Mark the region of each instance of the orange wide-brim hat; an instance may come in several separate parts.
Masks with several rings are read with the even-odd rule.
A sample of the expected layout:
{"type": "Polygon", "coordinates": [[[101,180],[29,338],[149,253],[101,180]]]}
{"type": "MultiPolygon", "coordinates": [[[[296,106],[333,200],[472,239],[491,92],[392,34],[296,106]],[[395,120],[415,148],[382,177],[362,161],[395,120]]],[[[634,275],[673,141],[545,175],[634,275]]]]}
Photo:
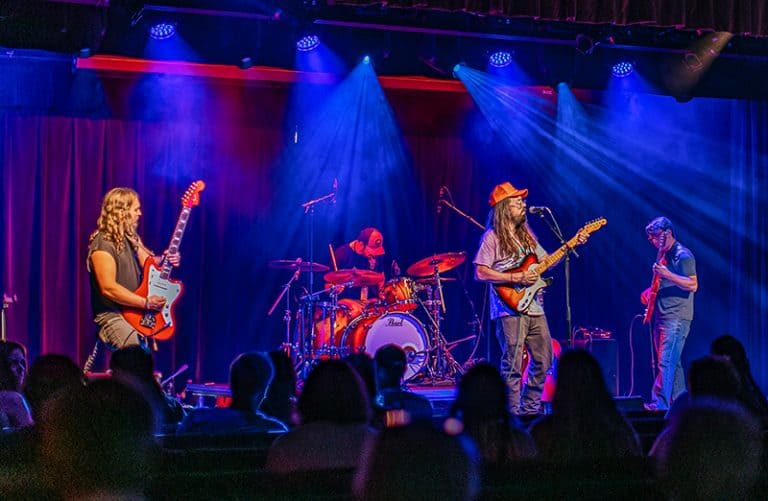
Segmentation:
{"type": "Polygon", "coordinates": [[[528,194],[528,189],[518,189],[508,182],[504,182],[494,187],[489,198],[489,203],[491,207],[495,206],[499,202],[507,198],[516,197],[526,198],[528,194]]]}

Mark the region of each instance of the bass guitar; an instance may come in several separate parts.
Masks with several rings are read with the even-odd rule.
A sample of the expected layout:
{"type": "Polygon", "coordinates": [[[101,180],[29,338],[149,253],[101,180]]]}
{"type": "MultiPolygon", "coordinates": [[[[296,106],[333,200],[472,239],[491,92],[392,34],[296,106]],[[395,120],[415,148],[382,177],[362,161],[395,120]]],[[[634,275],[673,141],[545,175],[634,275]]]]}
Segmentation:
{"type": "MultiPolygon", "coordinates": [[[[650,321],[654,312],[656,300],[661,281],[660,275],[654,273],[651,285],[645,312],[643,318],[643,324],[648,324],[650,321]]],[[[666,264],[665,252],[666,242],[666,232],[662,232],[659,238],[659,244],[660,244],[657,256],[656,263],[661,266],[665,266],[666,264]]]]}
{"type": "Polygon", "coordinates": [[[534,284],[526,286],[522,285],[494,285],[495,289],[502,300],[511,308],[520,313],[526,312],[539,291],[549,285],[549,281],[541,278],[541,274],[560,260],[567,251],[579,244],[578,239],[579,234],[584,233],[591,234],[607,224],[606,218],[600,218],[589,222],[578,231],[576,235],[555,251],[539,262],[535,254],[530,254],[524,258],[523,263],[518,267],[510,271],[514,273],[530,270],[535,271],[539,276],[534,284]]]}
{"type": "MultiPolygon", "coordinates": [[[[169,279],[173,267],[171,263],[165,258],[159,267],[151,256],[144,262],[142,283],[134,292],[143,297],[154,295],[163,296],[166,300],[164,307],[158,311],[141,309],[127,308],[122,313],[126,321],[137,331],[143,335],[158,340],[168,340],[173,336],[175,329],[174,305],[181,295],[183,289],[181,281],[169,279]]],[[[182,208],[175,227],[168,250],[169,254],[177,254],[192,207],[198,206],[200,199],[199,194],[205,187],[204,182],[199,180],[191,184],[182,197],[182,208]]]]}

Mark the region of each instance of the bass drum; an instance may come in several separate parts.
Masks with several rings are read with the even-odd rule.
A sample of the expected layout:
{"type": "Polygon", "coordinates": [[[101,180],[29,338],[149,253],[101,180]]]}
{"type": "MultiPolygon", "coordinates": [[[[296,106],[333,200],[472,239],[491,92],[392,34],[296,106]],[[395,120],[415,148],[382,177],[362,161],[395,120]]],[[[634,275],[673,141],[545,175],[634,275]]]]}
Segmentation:
{"type": "Polygon", "coordinates": [[[358,317],[351,322],[345,331],[342,340],[342,347],[348,347],[351,353],[359,353],[364,352],[373,357],[378,349],[388,344],[398,345],[406,354],[406,368],[403,380],[408,380],[424,368],[426,364],[428,345],[425,328],[420,321],[408,313],[396,312],[390,312],[380,316],[371,315],[358,317]]]}

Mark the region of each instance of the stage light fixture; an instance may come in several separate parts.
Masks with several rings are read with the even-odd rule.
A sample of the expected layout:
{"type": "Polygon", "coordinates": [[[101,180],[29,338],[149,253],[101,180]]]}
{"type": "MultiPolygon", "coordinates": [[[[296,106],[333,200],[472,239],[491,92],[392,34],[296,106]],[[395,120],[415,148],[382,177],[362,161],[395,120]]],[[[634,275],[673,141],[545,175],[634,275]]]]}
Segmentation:
{"type": "Polygon", "coordinates": [[[244,70],[254,66],[254,62],[252,58],[250,57],[246,56],[241,58],[238,64],[238,67],[244,70]]]}
{"type": "Polygon", "coordinates": [[[619,78],[623,78],[628,76],[632,74],[634,70],[633,63],[622,61],[617,63],[612,66],[611,72],[613,76],[619,78]]]}
{"type": "Polygon", "coordinates": [[[498,51],[493,53],[489,57],[489,63],[492,67],[501,68],[505,67],[510,65],[512,61],[512,56],[510,52],[504,51],[498,51]]]}
{"type": "Polygon", "coordinates": [[[160,22],[155,24],[150,27],[149,32],[151,38],[157,40],[165,40],[170,38],[174,36],[176,32],[176,24],[168,22],[160,22]]]}
{"type": "Polygon", "coordinates": [[[362,62],[362,63],[367,65],[370,64],[371,61],[370,56],[367,55],[363,57],[362,62]]]}
{"type": "Polygon", "coordinates": [[[306,52],[311,51],[317,48],[320,44],[320,40],[318,36],[313,34],[309,34],[301,37],[296,43],[296,47],[298,51],[302,52],[306,52]]]}

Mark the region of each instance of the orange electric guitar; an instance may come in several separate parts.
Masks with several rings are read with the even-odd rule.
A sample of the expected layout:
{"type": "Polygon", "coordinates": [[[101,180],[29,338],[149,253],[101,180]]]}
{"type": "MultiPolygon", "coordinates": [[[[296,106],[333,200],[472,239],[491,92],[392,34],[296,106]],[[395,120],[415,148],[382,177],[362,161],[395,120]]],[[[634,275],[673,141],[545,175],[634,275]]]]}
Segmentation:
{"type": "MultiPolygon", "coordinates": [[[[661,281],[660,275],[654,273],[648,297],[648,301],[643,319],[643,324],[648,324],[650,321],[654,312],[656,300],[661,281]]],[[[662,266],[666,265],[665,253],[666,241],[666,232],[662,232],[659,238],[660,247],[657,256],[656,263],[662,266]]]]}
{"type": "Polygon", "coordinates": [[[535,254],[531,254],[525,257],[521,266],[509,271],[518,272],[529,270],[535,271],[539,276],[534,284],[528,286],[516,285],[494,285],[500,298],[511,308],[520,313],[527,311],[539,290],[549,285],[549,281],[542,279],[540,275],[560,260],[568,250],[578,245],[578,234],[583,232],[590,234],[607,224],[605,217],[588,222],[575,236],[554,252],[539,262],[535,254]]]}
{"type": "MultiPolygon", "coordinates": [[[[161,311],[127,308],[123,311],[123,316],[130,325],[143,335],[158,340],[166,340],[172,337],[175,331],[174,305],[182,293],[182,283],[177,280],[171,280],[170,275],[173,267],[167,259],[163,260],[161,267],[157,266],[153,257],[148,257],[144,264],[142,284],[133,292],[143,297],[154,295],[162,296],[167,300],[161,311]]],[[[169,254],[177,253],[192,207],[199,205],[199,194],[205,187],[204,181],[195,181],[186,191],[182,197],[182,208],[174,230],[168,250],[169,254]]]]}

